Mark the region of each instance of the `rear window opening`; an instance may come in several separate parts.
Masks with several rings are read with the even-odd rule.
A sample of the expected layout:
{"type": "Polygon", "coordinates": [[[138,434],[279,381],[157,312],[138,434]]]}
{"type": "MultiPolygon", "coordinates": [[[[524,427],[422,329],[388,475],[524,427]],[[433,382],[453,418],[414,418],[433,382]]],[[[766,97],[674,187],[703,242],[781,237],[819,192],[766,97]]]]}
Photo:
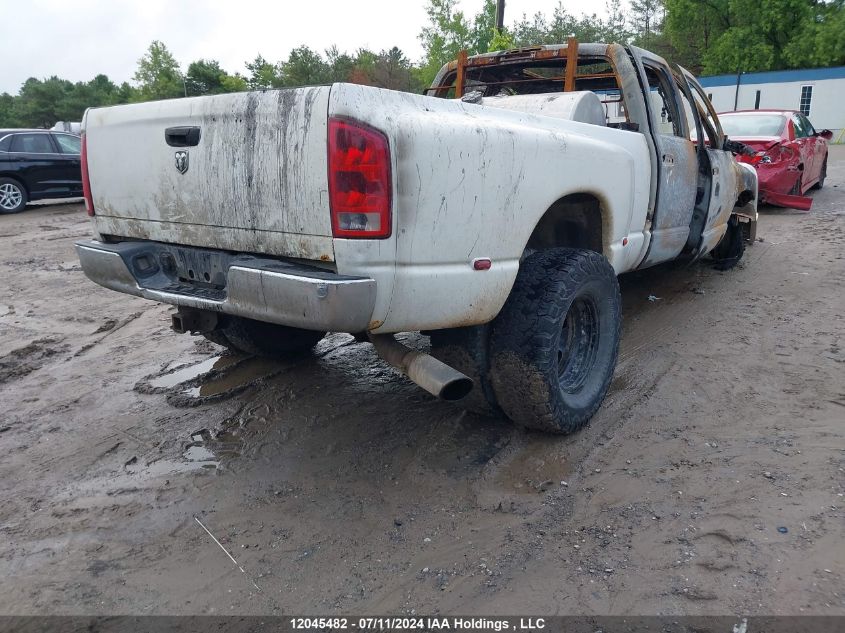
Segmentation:
{"type": "MultiPolygon", "coordinates": [[[[516,61],[491,62],[486,66],[469,66],[465,67],[464,95],[478,90],[484,97],[549,94],[561,93],[565,91],[567,61],[565,49],[561,49],[560,55],[546,60],[535,59],[516,61]]],[[[605,110],[607,125],[612,126],[629,122],[618,76],[608,58],[596,56],[578,58],[573,87],[573,91],[590,91],[598,96],[605,110]]],[[[425,94],[442,98],[456,98],[457,71],[451,71],[443,77],[441,84],[426,90],[425,94]]]]}
{"type": "Polygon", "coordinates": [[[758,136],[762,137],[781,136],[787,119],[782,115],[768,114],[740,114],[732,115],[728,114],[720,117],[723,129],[728,136],[737,137],[753,137],[758,136]]]}

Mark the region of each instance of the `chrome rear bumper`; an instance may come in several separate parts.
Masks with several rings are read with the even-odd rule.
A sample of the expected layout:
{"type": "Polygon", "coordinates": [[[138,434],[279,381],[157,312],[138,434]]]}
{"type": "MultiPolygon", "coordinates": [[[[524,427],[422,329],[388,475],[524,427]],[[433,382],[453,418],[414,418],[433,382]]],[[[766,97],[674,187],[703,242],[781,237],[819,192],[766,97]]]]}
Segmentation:
{"type": "Polygon", "coordinates": [[[89,279],[109,289],[174,305],[214,311],[304,329],[358,333],[368,329],[376,298],[376,283],[373,279],[345,276],[311,266],[279,260],[145,241],[135,241],[107,244],[92,239],[75,243],[82,268],[89,279]]]}

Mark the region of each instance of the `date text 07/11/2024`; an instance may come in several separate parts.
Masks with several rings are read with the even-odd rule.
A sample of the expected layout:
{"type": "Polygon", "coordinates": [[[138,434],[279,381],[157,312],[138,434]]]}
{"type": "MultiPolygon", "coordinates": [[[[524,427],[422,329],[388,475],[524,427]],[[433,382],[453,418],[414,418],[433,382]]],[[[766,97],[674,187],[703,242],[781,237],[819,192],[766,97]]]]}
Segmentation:
{"type": "Polygon", "coordinates": [[[520,617],[516,618],[450,617],[421,617],[363,617],[355,618],[333,617],[295,617],[290,619],[291,628],[295,630],[322,630],[329,629],[338,630],[349,629],[382,631],[387,630],[426,630],[491,631],[497,632],[509,630],[522,631],[543,630],[546,624],[544,618],[520,617]]]}

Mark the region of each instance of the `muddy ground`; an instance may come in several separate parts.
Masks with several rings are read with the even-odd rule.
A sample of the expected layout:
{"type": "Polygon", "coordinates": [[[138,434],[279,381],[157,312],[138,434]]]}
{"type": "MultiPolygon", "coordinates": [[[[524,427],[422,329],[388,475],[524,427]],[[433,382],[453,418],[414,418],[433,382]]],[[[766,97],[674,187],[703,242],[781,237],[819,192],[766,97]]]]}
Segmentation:
{"type": "Polygon", "coordinates": [[[210,342],[169,332],[169,307],[103,290],[85,279],[75,258],[72,242],[90,233],[80,204],[34,206],[17,216],[0,216],[0,532],[0,614],[292,613],[677,614],[845,614],[845,291],[845,146],[832,152],[828,183],[809,214],[766,207],[761,215],[758,241],[735,271],[718,272],[706,263],[664,266],[622,278],[625,316],[621,358],[607,402],[583,432],[564,438],[523,431],[503,421],[480,418],[434,400],[377,359],[370,346],[336,334],[322,341],[315,356],[284,363],[229,355],[210,342]],[[215,535],[243,568],[243,574],[195,520],[215,535]]]}

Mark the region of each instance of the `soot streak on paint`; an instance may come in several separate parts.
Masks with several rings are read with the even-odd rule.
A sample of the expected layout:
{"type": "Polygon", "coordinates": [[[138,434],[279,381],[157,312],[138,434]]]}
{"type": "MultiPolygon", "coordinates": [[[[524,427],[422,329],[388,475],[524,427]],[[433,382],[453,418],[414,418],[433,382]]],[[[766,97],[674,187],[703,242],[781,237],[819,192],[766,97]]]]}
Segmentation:
{"type": "Polygon", "coordinates": [[[249,228],[255,230],[255,211],[261,206],[258,197],[259,193],[254,185],[256,163],[255,159],[257,131],[258,127],[256,115],[258,104],[259,93],[251,92],[247,94],[247,101],[244,116],[244,163],[246,180],[248,207],[249,228]]]}

